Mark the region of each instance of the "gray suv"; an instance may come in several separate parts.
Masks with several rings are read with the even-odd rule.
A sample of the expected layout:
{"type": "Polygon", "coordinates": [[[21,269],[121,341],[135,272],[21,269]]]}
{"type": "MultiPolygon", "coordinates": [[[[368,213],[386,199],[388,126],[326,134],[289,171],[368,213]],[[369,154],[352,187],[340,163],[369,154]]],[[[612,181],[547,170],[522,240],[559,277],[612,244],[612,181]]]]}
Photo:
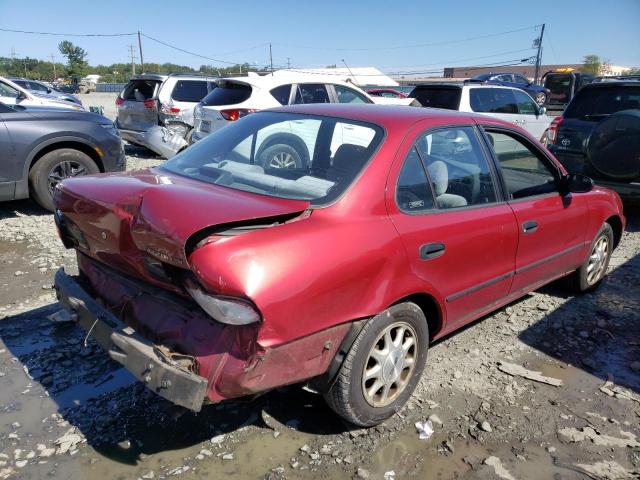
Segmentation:
{"type": "Polygon", "coordinates": [[[114,171],[123,171],[126,165],[123,145],[117,130],[112,122],[103,116],[89,112],[52,107],[25,107],[0,103],[0,150],[2,158],[0,165],[0,201],[33,197],[44,209],[53,210],[52,193],[59,182],[68,177],[114,171]]]}
{"type": "Polygon", "coordinates": [[[128,142],[146,147],[165,157],[169,156],[167,150],[176,150],[186,147],[191,141],[194,123],[193,109],[199,101],[215,88],[216,77],[194,74],[152,74],[148,73],[133,77],[116,99],[117,113],[116,124],[121,133],[122,138],[128,142]]]}

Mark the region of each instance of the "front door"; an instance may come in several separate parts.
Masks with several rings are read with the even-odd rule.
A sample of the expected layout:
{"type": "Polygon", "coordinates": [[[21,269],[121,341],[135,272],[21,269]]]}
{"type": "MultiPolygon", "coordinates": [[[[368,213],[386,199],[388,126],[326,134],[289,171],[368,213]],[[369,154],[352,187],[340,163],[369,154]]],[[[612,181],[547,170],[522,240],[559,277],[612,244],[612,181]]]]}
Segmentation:
{"type": "Polygon", "coordinates": [[[517,227],[512,210],[501,198],[497,185],[495,172],[488,161],[479,132],[475,126],[461,125],[432,130],[408,136],[391,173],[387,200],[391,218],[403,242],[413,274],[425,282],[425,291],[438,292],[440,304],[444,306],[447,328],[462,322],[508,295],[512,279],[518,238],[517,227]]]}
{"type": "Polygon", "coordinates": [[[560,195],[558,187],[560,172],[544,152],[525,137],[514,131],[486,126],[485,131],[500,166],[510,204],[517,220],[519,233],[515,272],[511,293],[522,292],[534,289],[553,278],[577,268],[585,258],[588,243],[585,239],[588,209],[585,194],[560,195]]]}

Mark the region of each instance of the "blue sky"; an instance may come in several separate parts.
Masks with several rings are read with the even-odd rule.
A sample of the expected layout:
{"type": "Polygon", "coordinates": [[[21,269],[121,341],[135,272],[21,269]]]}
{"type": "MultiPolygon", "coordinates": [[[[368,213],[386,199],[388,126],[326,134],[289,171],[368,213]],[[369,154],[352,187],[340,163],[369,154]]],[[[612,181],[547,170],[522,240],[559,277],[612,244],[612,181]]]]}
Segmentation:
{"type": "MultiPolygon", "coordinates": [[[[325,0],[321,1],[282,0],[229,2],[175,1],[136,2],[132,0],[33,2],[26,4],[12,0],[0,0],[0,28],[69,33],[112,33],[141,31],[157,39],[206,56],[231,62],[248,62],[263,65],[269,62],[269,41],[273,46],[274,65],[283,67],[289,60],[293,67],[341,65],[343,58],[349,66],[376,66],[387,72],[432,71],[445,66],[481,65],[525,58],[536,53],[530,47],[539,30],[533,27],[546,22],[543,63],[580,63],[586,54],[594,53],[617,65],[640,66],[640,0],[539,0],[526,2],[511,0],[452,1],[412,0],[398,2],[370,0],[366,2],[325,0]],[[510,34],[487,36],[511,30],[521,30],[510,34]],[[467,41],[462,40],[479,36],[486,37],[467,41]]],[[[57,51],[57,43],[66,38],[0,32],[0,56],[9,56],[12,46],[19,56],[46,58],[57,51]]],[[[128,44],[138,44],[135,37],[69,38],[88,51],[90,64],[128,62],[128,44]]],[[[144,61],[155,62],[169,61],[196,67],[202,64],[225,65],[177,51],[143,38],[144,61]]]]}

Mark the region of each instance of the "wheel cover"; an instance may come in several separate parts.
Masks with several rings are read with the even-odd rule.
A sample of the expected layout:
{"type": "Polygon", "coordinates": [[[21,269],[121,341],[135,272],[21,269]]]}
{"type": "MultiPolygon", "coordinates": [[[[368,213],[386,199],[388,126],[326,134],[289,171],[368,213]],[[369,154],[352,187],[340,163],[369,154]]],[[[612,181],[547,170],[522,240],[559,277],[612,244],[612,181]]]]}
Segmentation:
{"type": "Polygon", "coordinates": [[[609,253],[609,238],[603,234],[596,242],[590,254],[587,266],[587,284],[592,285],[602,278],[605,270],[609,253]]]}
{"type": "Polygon", "coordinates": [[[54,165],[48,174],[47,180],[48,182],[48,190],[52,195],[57,185],[63,180],[67,178],[87,174],[86,168],[78,162],[71,160],[66,160],[54,165]]]}
{"type": "Polygon", "coordinates": [[[268,163],[267,168],[296,168],[296,163],[295,158],[290,153],[282,151],[283,152],[278,152],[273,155],[268,163]]]}
{"type": "Polygon", "coordinates": [[[367,355],[362,377],[362,389],[365,400],[373,407],[384,407],[395,401],[406,388],[412,376],[417,359],[418,346],[418,337],[412,326],[405,322],[396,322],[386,327],[379,335],[367,355]]]}

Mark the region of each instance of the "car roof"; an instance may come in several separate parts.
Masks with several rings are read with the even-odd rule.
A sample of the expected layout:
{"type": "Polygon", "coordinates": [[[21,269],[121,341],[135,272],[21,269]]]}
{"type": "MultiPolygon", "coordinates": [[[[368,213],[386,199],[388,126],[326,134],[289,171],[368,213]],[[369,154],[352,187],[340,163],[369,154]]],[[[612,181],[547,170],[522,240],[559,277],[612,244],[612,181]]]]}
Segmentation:
{"type": "Polygon", "coordinates": [[[341,77],[318,74],[296,74],[298,73],[287,74],[281,73],[277,75],[252,75],[244,77],[229,77],[221,78],[221,80],[248,84],[252,86],[268,89],[287,84],[304,83],[320,83],[342,85],[362,90],[362,87],[346,81],[341,77]]]}
{"type": "MultiPolygon", "coordinates": [[[[427,119],[436,120],[443,125],[454,119],[474,119],[485,120],[489,117],[471,113],[444,109],[392,105],[327,103],[325,104],[304,104],[287,106],[264,110],[262,111],[295,113],[330,116],[371,123],[379,125],[385,128],[400,128],[405,129],[419,121],[427,119]]],[[[510,125],[506,122],[498,121],[503,124],[510,125]]]]}
{"type": "Polygon", "coordinates": [[[640,88],[640,82],[633,80],[614,80],[610,81],[589,83],[583,86],[580,90],[587,89],[594,89],[598,88],[629,87],[640,88]]]}

